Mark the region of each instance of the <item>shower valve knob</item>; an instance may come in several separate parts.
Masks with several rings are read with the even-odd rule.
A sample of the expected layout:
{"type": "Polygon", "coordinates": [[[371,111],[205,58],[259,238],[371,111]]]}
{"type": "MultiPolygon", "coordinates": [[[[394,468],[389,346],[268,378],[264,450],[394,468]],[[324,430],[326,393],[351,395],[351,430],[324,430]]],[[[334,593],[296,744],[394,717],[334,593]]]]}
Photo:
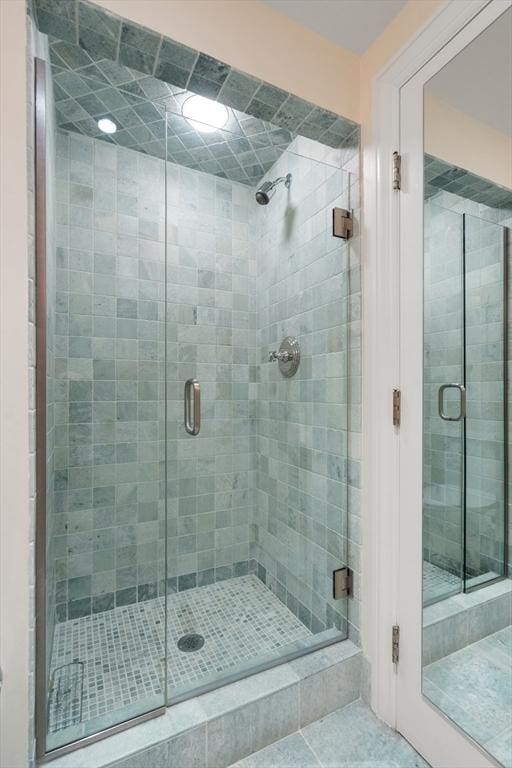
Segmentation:
{"type": "Polygon", "coordinates": [[[275,362],[273,361],[284,362],[290,362],[294,357],[293,353],[286,351],[280,351],[274,350],[269,353],[269,362],[275,362]]]}

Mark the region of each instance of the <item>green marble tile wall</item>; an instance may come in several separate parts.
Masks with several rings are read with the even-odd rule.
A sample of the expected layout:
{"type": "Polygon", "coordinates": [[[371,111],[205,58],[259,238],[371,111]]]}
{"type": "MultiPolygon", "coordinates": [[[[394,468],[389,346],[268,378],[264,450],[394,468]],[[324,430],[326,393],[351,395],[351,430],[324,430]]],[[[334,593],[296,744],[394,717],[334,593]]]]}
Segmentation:
{"type": "MultiPolygon", "coordinates": [[[[164,299],[164,162],[68,132],[58,132],[58,156],[57,431],[55,565],[57,576],[57,613],[60,621],[155,596],[164,590],[164,489],[163,484],[164,419],[164,331],[167,326],[168,588],[180,590],[255,571],[313,628],[320,628],[311,609],[315,596],[322,595],[324,629],[331,570],[347,558],[347,493],[351,495],[353,554],[357,563],[358,533],[358,462],[347,460],[348,341],[352,322],[351,372],[357,393],[358,319],[356,281],[350,310],[348,269],[357,277],[357,262],[350,264],[348,247],[332,237],[329,227],[330,203],[348,201],[349,173],[340,169],[341,154],[302,138],[273,171],[274,176],[288,163],[295,177],[293,195],[296,226],[288,237],[286,261],[275,256],[281,238],[273,239],[274,224],[282,216],[284,196],[267,209],[259,207],[247,187],[168,163],[167,324],[164,299]],[[301,483],[315,479],[319,488],[301,496],[311,504],[295,549],[287,554],[286,566],[271,539],[283,507],[279,496],[272,492],[264,503],[272,510],[265,534],[268,546],[250,545],[255,538],[264,536],[260,512],[253,514],[257,445],[266,445],[269,408],[281,410],[284,420],[304,403],[308,419],[288,428],[289,469],[301,483]],[[256,303],[270,296],[274,305],[286,283],[282,271],[295,252],[304,262],[291,280],[309,309],[288,319],[306,345],[299,379],[282,384],[278,403],[266,378],[277,373],[261,356],[285,329],[272,308],[261,305],[257,320],[256,303]],[[183,429],[183,382],[196,376],[202,384],[203,411],[201,435],[191,439],[183,429]],[[312,553],[321,532],[324,571],[300,575],[303,562],[298,541],[312,553]],[[326,429],[326,410],[342,428],[326,429]],[[321,231],[308,241],[304,233],[321,222],[321,231]],[[318,387],[324,393],[314,409],[311,400],[318,387]],[[325,438],[330,440],[327,453],[317,446],[325,438]],[[256,333],[260,339],[260,357],[256,352],[256,333]],[[331,299],[324,301],[327,282],[331,299]],[[261,275],[256,288],[257,262],[261,275]]],[[[259,455],[259,478],[265,478],[265,459],[259,455]]],[[[356,174],[351,174],[353,201],[357,192],[356,174]]],[[[357,442],[357,424],[351,424],[352,438],[357,442]]],[[[292,480],[290,475],[290,506],[294,509],[292,480]]],[[[290,308],[296,303],[294,293],[286,301],[290,308]]],[[[258,490],[260,503],[267,480],[258,490]]]]}
{"type": "Polygon", "coordinates": [[[170,590],[183,589],[248,572],[253,438],[249,396],[250,365],[254,372],[254,251],[249,248],[248,208],[255,205],[251,192],[243,186],[168,163],[167,308],[165,304],[164,193],[164,161],[71,133],[58,133],[58,184],[57,403],[56,528],[57,611],[60,621],[155,596],[164,590],[164,354],[167,340],[167,447],[168,573],[170,590]],[[202,431],[196,439],[187,436],[183,427],[183,381],[192,376],[200,379],[203,392],[202,431]]]}
{"type": "Polygon", "coordinates": [[[171,590],[200,586],[249,573],[249,526],[253,500],[254,476],[254,401],[252,389],[255,376],[255,344],[256,322],[254,282],[256,256],[251,224],[255,204],[253,191],[241,184],[168,163],[168,284],[167,288],[168,430],[168,542],[167,559],[171,590]],[[201,387],[201,430],[197,436],[187,435],[183,425],[183,385],[188,378],[197,378],[201,387]]]}
{"type": "Polygon", "coordinates": [[[163,209],[163,169],[152,168],[151,194],[140,200],[142,218],[138,219],[139,185],[144,183],[144,169],[138,169],[138,156],[128,152],[117,156],[115,148],[79,135],[59,132],[57,147],[58,242],[57,259],[57,355],[58,402],[56,406],[57,448],[55,491],[58,514],[56,532],[57,612],[59,621],[125,604],[154,591],[157,578],[163,578],[157,552],[163,501],[163,364],[164,360],[163,209]]]}
{"type": "MultiPolygon", "coordinates": [[[[359,467],[357,450],[359,370],[358,236],[346,242],[332,236],[332,206],[353,207],[357,223],[358,195],[358,153],[327,148],[299,136],[284,153],[272,171],[273,177],[293,173],[289,191],[282,190],[259,215],[257,277],[258,322],[257,469],[254,557],[260,565],[261,577],[314,633],[334,627],[347,633],[349,624],[343,601],[332,600],[332,571],[347,563],[350,543],[350,562],[358,577],[358,511],[359,467]],[[285,336],[296,336],[301,346],[301,363],[294,378],[283,378],[276,363],[268,363],[268,352],[277,349],[285,336]]],[[[358,597],[350,601],[352,636],[357,638],[358,597]]]]}

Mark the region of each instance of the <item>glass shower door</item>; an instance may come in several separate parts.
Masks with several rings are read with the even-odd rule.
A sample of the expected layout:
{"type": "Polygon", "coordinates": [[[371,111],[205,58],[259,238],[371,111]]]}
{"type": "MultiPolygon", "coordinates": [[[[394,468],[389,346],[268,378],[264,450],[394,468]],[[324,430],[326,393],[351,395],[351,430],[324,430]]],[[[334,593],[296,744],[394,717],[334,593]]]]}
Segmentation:
{"type": "Polygon", "coordinates": [[[38,578],[43,574],[38,622],[38,751],[52,751],[164,706],[165,625],[164,532],[165,528],[164,267],[164,162],[103,141],[55,128],[50,69],[38,60],[36,92],[37,108],[37,219],[43,235],[37,250],[38,373],[37,452],[46,462],[45,472],[38,472],[38,578]]]}
{"type": "Polygon", "coordinates": [[[167,223],[167,477],[168,700],[170,704],[348,636],[347,597],[333,598],[333,571],[347,564],[349,301],[349,244],[332,236],[332,204],[349,208],[349,174],[341,170],[341,153],[297,137],[287,149],[277,145],[292,138],[286,131],[229,109],[227,129],[184,119],[178,105],[192,95],[183,91],[169,99],[166,125],[167,223]],[[293,376],[284,376],[275,357],[285,337],[297,338],[300,349],[300,365],[293,376]],[[268,205],[259,205],[254,194],[261,183],[285,177],[291,173],[291,185],[279,184],[268,205]],[[189,430],[200,407],[200,430],[189,430]]]}
{"type": "Polygon", "coordinates": [[[507,353],[507,276],[504,227],[478,217],[453,211],[427,201],[425,208],[424,427],[424,601],[426,605],[462,591],[469,591],[506,575],[507,453],[508,444],[507,353]]]}
{"type": "Polygon", "coordinates": [[[463,582],[464,500],[465,494],[465,440],[463,408],[465,377],[463,248],[463,218],[460,214],[427,201],[425,208],[424,283],[424,438],[423,551],[423,598],[425,606],[462,590],[463,582]]]}
{"type": "Polygon", "coordinates": [[[464,214],[465,342],[467,407],[466,414],[466,488],[464,558],[465,591],[469,591],[506,575],[506,537],[508,446],[507,320],[507,284],[506,231],[504,227],[479,217],[464,214]]]}

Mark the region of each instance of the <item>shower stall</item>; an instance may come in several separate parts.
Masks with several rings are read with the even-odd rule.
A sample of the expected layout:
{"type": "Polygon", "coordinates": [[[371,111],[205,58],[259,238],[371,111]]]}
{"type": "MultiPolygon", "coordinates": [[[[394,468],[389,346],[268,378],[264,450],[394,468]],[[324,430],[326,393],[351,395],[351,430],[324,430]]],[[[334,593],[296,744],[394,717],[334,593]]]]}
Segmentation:
{"type": "Polygon", "coordinates": [[[510,386],[509,382],[511,351],[510,324],[511,313],[510,274],[512,211],[512,196],[510,192],[472,174],[427,155],[425,161],[425,371],[424,394],[424,603],[428,605],[460,592],[469,592],[509,576],[510,550],[510,386]]]}
{"type": "Polygon", "coordinates": [[[357,599],[348,599],[349,561],[357,551],[359,471],[358,458],[359,407],[358,126],[182,45],[81,2],[74,18],[54,20],[44,0],[38,0],[36,85],[38,388],[38,586],[38,741],[40,755],[61,750],[117,726],[161,712],[164,707],[350,636],[357,641],[357,599]],[[344,209],[354,222],[352,239],[333,237],[333,207],[344,209]]]}

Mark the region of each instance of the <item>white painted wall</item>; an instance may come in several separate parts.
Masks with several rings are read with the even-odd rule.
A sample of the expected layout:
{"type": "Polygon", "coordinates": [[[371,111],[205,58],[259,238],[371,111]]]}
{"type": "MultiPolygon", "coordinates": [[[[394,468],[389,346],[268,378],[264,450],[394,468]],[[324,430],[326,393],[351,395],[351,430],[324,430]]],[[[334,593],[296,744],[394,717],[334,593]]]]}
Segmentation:
{"type": "Polygon", "coordinates": [[[258,0],[142,0],[92,0],[106,9],[219,59],[234,67],[273,84],[300,97],[355,121],[359,122],[359,57],[354,54],[295,22],[258,0]]]}
{"type": "MultiPolygon", "coordinates": [[[[501,186],[512,188],[512,136],[507,135],[459,110],[433,94],[427,84],[424,95],[424,103],[425,151],[430,154],[453,165],[460,167],[501,186]]],[[[508,98],[503,92],[503,99],[508,98]]]]}

